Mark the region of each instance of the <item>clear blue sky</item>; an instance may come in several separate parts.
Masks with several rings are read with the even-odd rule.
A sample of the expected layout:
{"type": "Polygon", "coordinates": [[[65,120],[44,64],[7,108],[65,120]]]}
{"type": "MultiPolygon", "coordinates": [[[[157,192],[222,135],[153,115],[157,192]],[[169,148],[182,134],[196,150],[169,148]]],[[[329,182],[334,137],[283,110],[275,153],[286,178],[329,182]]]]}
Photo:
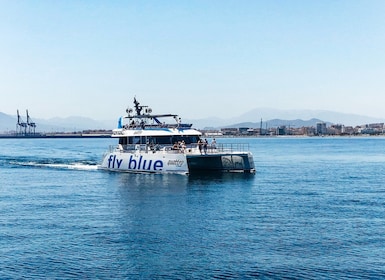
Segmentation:
{"type": "Polygon", "coordinates": [[[142,104],[148,104],[158,113],[176,113],[185,118],[199,118],[215,116],[223,118],[235,117],[256,107],[270,107],[280,109],[323,109],[385,118],[385,1],[362,0],[330,1],[325,0],[281,1],[204,0],[200,1],[94,1],[0,0],[0,112],[15,114],[17,108],[23,112],[28,108],[33,118],[83,116],[98,119],[113,119],[122,114],[135,95],[142,104]]]}

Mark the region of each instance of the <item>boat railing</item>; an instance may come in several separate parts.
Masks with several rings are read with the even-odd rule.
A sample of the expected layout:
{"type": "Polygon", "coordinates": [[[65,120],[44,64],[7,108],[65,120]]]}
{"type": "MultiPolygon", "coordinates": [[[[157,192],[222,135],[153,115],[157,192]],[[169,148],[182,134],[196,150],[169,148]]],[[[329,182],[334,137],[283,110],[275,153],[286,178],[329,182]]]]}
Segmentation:
{"type": "Polygon", "coordinates": [[[160,145],[158,144],[154,145],[150,144],[141,144],[113,145],[109,146],[109,152],[112,152],[118,150],[121,152],[135,153],[136,152],[152,152],[163,151],[169,153],[193,153],[198,152],[210,154],[230,152],[249,152],[249,143],[221,143],[214,145],[208,144],[206,150],[203,145],[199,149],[199,144],[194,143],[181,146],[175,147],[175,145],[170,145],[164,144],[160,145]]]}
{"type": "MultiPolygon", "coordinates": [[[[118,144],[120,145],[110,145],[109,148],[109,152],[112,152],[118,150],[122,152],[134,153],[137,152],[146,152],[165,151],[169,151],[174,150],[172,145],[161,145],[141,144],[130,144],[124,145],[118,144]]],[[[178,150],[180,149],[176,149],[176,151],[178,150]]]]}
{"type": "Polygon", "coordinates": [[[159,145],[157,146],[153,146],[145,144],[130,144],[124,145],[121,144],[117,145],[110,145],[109,148],[109,152],[119,150],[122,152],[131,152],[133,153],[137,151],[159,150],[159,145]]]}
{"type": "Polygon", "coordinates": [[[248,152],[249,150],[249,144],[247,143],[218,143],[220,144],[216,144],[215,147],[212,147],[212,145],[208,145],[208,149],[209,148],[216,150],[220,152],[248,152]]]}

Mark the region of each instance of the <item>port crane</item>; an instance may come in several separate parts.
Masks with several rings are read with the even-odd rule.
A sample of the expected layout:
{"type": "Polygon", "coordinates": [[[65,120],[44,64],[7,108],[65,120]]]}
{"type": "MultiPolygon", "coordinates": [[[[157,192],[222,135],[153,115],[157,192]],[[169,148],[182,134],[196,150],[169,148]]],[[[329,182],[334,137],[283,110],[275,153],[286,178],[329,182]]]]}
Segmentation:
{"type": "Polygon", "coordinates": [[[27,120],[27,124],[29,128],[29,134],[33,134],[31,133],[35,134],[36,124],[37,123],[33,122],[29,115],[28,110],[26,110],[27,120]]]}
{"type": "Polygon", "coordinates": [[[22,134],[26,135],[27,131],[27,124],[28,123],[24,122],[19,113],[19,110],[17,110],[17,121],[16,130],[17,134],[22,134]]]}
{"type": "Polygon", "coordinates": [[[36,128],[36,124],[31,118],[29,115],[28,110],[26,110],[27,122],[25,122],[22,118],[19,113],[19,110],[17,110],[17,116],[16,133],[19,135],[27,136],[28,135],[34,135],[35,133],[36,128]],[[27,133],[27,129],[28,127],[28,131],[27,133]]]}

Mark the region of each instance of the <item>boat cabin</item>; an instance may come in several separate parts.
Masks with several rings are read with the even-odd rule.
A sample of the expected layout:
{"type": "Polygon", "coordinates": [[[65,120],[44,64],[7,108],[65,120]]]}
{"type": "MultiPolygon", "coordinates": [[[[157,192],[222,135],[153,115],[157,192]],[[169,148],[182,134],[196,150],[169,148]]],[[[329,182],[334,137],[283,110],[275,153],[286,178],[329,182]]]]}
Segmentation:
{"type": "Polygon", "coordinates": [[[178,143],[183,141],[187,145],[194,144],[198,143],[198,142],[200,138],[198,135],[174,135],[170,136],[169,135],[165,136],[137,136],[119,137],[119,144],[123,146],[141,144],[139,145],[145,144],[160,145],[164,146],[173,145],[174,143],[178,143]]]}

